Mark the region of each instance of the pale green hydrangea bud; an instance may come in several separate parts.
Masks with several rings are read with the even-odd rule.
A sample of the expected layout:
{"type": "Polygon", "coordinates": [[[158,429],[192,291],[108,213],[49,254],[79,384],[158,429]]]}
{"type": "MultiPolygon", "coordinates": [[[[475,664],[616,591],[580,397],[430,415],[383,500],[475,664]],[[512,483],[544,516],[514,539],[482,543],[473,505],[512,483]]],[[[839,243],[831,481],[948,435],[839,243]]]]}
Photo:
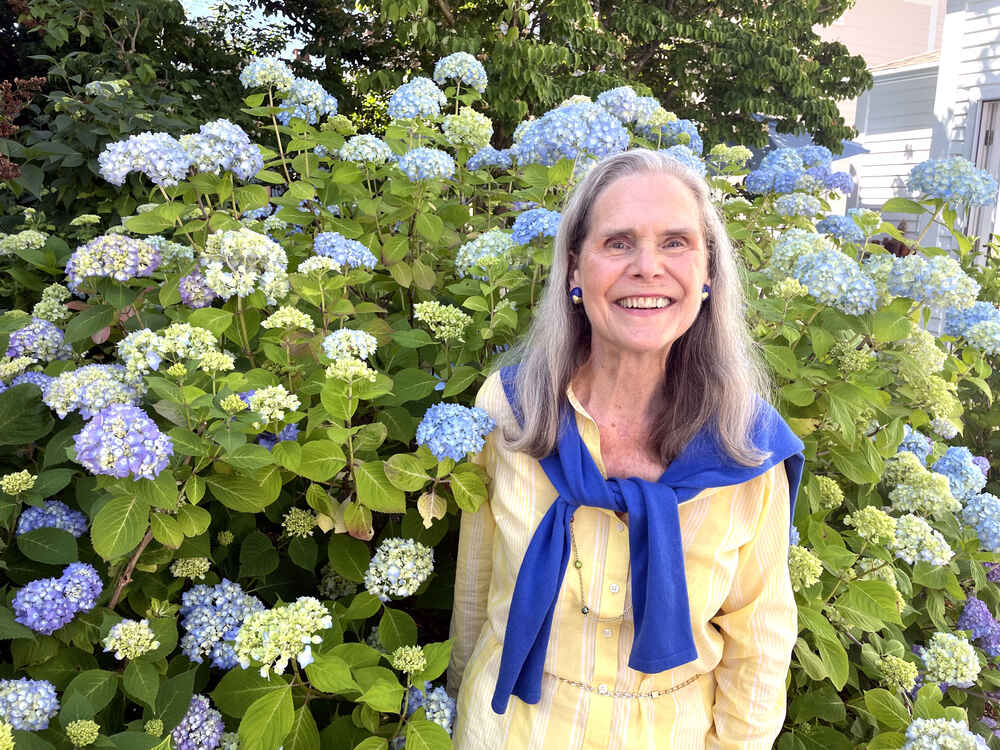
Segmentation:
{"type": "Polygon", "coordinates": [[[161,737],[164,729],[163,722],[159,719],[151,719],[153,720],[146,721],[144,725],[144,730],[147,735],[157,738],[161,737]]]}
{"type": "Polygon", "coordinates": [[[337,273],[341,272],[341,266],[334,259],[324,256],[310,256],[298,265],[297,272],[303,274],[313,274],[320,276],[328,272],[337,273]]]}
{"type": "Polygon", "coordinates": [[[416,319],[426,323],[434,337],[442,341],[455,341],[464,342],[464,331],[472,322],[472,318],[454,306],[442,304],[436,301],[427,301],[414,304],[413,311],[416,319]]]}
{"type": "Polygon", "coordinates": [[[199,369],[209,373],[216,373],[229,372],[235,369],[235,358],[231,353],[223,351],[217,351],[213,350],[204,353],[199,360],[199,369]]]}
{"type": "Polygon", "coordinates": [[[177,578],[186,578],[202,580],[210,569],[211,565],[210,561],[204,557],[191,557],[187,558],[179,558],[172,563],[170,570],[173,576],[177,578]]]}
{"type": "Polygon", "coordinates": [[[1,719],[0,720],[0,750],[13,750],[14,746],[14,740],[12,726],[8,723],[1,719]]]}
{"type": "Polygon", "coordinates": [[[782,279],[775,285],[774,290],[777,295],[781,298],[787,300],[808,295],[808,288],[797,279],[790,276],[782,279]]]}
{"type": "Polygon", "coordinates": [[[708,158],[709,160],[722,166],[741,168],[745,167],[753,155],[752,151],[745,146],[740,145],[732,146],[728,146],[724,144],[717,144],[709,151],[708,158]]]}
{"type": "Polygon", "coordinates": [[[99,734],[100,728],[98,724],[92,720],[76,720],[69,722],[65,729],[66,736],[74,747],[84,747],[94,743],[97,739],[99,734]]]}
{"type": "Polygon", "coordinates": [[[325,372],[327,378],[342,380],[349,383],[364,380],[370,382],[375,382],[377,373],[362,360],[351,357],[343,357],[334,360],[327,368],[325,372]]]}
{"type": "Polygon", "coordinates": [[[247,403],[243,401],[238,394],[231,394],[221,399],[220,404],[221,407],[227,414],[234,415],[248,409],[247,403]]]}
{"type": "Polygon", "coordinates": [[[0,478],[0,490],[9,495],[16,495],[30,490],[34,487],[37,477],[25,469],[19,472],[7,474],[0,478]]]}
{"type": "Polygon", "coordinates": [[[874,506],[867,506],[845,516],[844,521],[846,525],[854,527],[861,538],[874,545],[884,545],[889,543],[895,538],[896,526],[896,519],[874,506]]]}
{"type": "Polygon", "coordinates": [[[171,377],[178,379],[184,378],[188,373],[187,367],[180,363],[175,363],[166,369],[166,374],[171,377]]]}
{"type": "Polygon", "coordinates": [[[875,364],[876,355],[867,344],[863,344],[859,347],[847,341],[842,341],[835,344],[831,350],[831,354],[839,369],[845,374],[851,374],[867,372],[875,364]]]}
{"type": "Polygon", "coordinates": [[[6,255],[14,253],[41,249],[44,246],[48,238],[47,234],[34,230],[25,230],[17,233],[8,235],[0,240],[0,255],[6,255]]]}
{"type": "Polygon", "coordinates": [[[947,358],[947,353],[938,347],[935,336],[911,321],[911,328],[909,336],[900,342],[900,347],[914,359],[919,365],[922,374],[927,374],[940,372],[944,365],[947,358]]]}
{"type": "Polygon", "coordinates": [[[113,626],[106,637],[102,640],[105,652],[113,652],[116,660],[135,659],[158,648],[160,644],[145,618],[139,621],[124,619],[113,626]]]}
{"type": "Polygon", "coordinates": [[[19,356],[12,358],[4,357],[0,362],[0,380],[8,381],[16,377],[25,371],[27,367],[34,363],[34,358],[25,356],[19,356]]]}
{"type": "Polygon", "coordinates": [[[278,422],[283,420],[287,411],[292,411],[298,409],[300,405],[300,401],[296,395],[289,393],[282,384],[256,389],[249,399],[249,408],[261,416],[265,423],[278,422]]]}
{"type": "Polygon", "coordinates": [[[290,330],[296,328],[301,328],[310,332],[314,331],[315,327],[311,318],[305,313],[291,306],[283,306],[273,313],[261,323],[262,327],[268,329],[281,328],[290,330]]]}
{"type": "Polygon", "coordinates": [[[57,324],[62,323],[71,316],[71,312],[63,304],[71,298],[71,292],[63,285],[56,283],[48,286],[43,290],[41,300],[33,307],[32,316],[38,318],[44,319],[57,324]]]}
{"type": "Polygon", "coordinates": [[[91,226],[100,224],[101,219],[98,215],[90,214],[81,214],[76,217],[70,222],[70,226],[78,227],[81,226],[91,226]]]}
{"type": "Polygon", "coordinates": [[[399,646],[392,654],[390,658],[391,663],[394,669],[404,673],[411,674],[419,673],[425,669],[427,665],[426,658],[422,649],[418,646],[399,646]]]}
{"type": "Polygon", "coordinates": [[[292,507],[284,516],[282,524],[286,534],[291,537],[302,538],[307,538],[311,536],[316,524],[316,518],[314,514],[301,508],[292,507]]]}
{"type": "Polygon", "coordinates": [[[479,149],[489,144],[492,138],[494,128],[492,123],[488,117],[467,106],[462,106],[459,113],[446,116],[442,125],[442,131],[447,142],[453,146],[466,145],[474,149],[479,149]]]}
{"type": "Polygon", "coordinates": [[[817,476],[815,477],[819,498],[819,504],[822,509],[831,510],[840,507],[844,501],[844,495],[842,490],[835,480],[825,476],[817,476]]]}
{"type": "Polygon", "coordinates": [[[932,636],[927,647],[921,653],[926,672],[925,679],[928,683],[944,683],[961,687],[971,687],[976,681],[981,669],[980,661],[974,647],[968,640],[949,633],[938,632],[932,636]]]}
{"type": "Polygon", "coordinates": [[[239,736],[237,732],[226,732],[221,735],[220,744],[218,750],[239,750],[239,736]]]}
{"type": "Polygon", "coordinates": [[[917,666],[891,654],[881,657],[879,664],[880,674],[880,683],[888,690],[894,693],[903,692],[908,693],[914,688],[918,672],[917,666]]]}
{"type": "Polygon", "coordinates": [[[798,591],[811,586],[817,582],[823,571],[822,563],[812,552],[798,545],[792,545],[789,549],[789,557],[788,564],[793,590],[798,591]]]}
{"type": "Polygon", "coordinates": [[[239,664],[246,670],[253,661],[261,664],[259,674],[266,678],[271,670],[282,675],[291,659],[296,659],[303,668],[313,662],[312,645],[322,643],[322,638],[317,632],[332,627],[332,616],[320,601],[312,597],[301,597],[293,603],[249,614],[237,634],[234,647],[239,664]]]}
{"type": "Polygon", "coordinates": [[[164,353],[179,359],[199,359],[210,351],[217,351],[217,339],[215,335],[206,329],[191,325],[187,323],[174,323],[160,333],[164,353]]]}
{"type": "Polygon", "coordinates": [[[227,546],[231,544],[234,540],[234,536],[232,532],[228,530],[223,530],[218,533],[217,538],[218,544],[222,546],[227,546]]]}

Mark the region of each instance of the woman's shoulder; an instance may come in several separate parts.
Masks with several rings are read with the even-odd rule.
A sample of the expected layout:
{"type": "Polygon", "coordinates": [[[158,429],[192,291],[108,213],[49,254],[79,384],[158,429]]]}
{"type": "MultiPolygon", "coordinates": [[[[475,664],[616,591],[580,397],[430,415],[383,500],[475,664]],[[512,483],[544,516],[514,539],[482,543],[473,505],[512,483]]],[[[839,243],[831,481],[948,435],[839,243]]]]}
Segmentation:
{"type": "Polygon", "coordinates": [[[478,391],[475,402],[475,406],[483,410],[501,427],[515,423],[513,412],[509,403],[499,371],[494,371],[486,379],[478,391]]]}

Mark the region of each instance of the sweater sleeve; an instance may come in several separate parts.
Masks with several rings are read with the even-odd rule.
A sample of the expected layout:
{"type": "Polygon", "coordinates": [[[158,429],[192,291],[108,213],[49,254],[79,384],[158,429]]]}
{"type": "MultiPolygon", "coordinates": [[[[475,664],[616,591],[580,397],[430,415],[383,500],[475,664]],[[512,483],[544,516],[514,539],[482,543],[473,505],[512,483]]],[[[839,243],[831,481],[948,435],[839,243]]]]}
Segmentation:
{"type": "Polygon", "coordinates": [[[732,588],[718,615],[712,621],[724,636],[723,657],[715,672],[717,682],[714,707],[714,725],[707,738],[706,750],[770,750],[781,728],[786,712],[786,680],[797,632],[797,610],[788,570],[790,503],[787,476],[782,462],[766,473],[761,480],[761,506],[756,529],[749,541],[740,548],[737,571],[732,588]]]}
{"type": "MultiPolygon", "coordinates": [[[[489,499],[475,512],[463,511],[461,515],[452,619],[450,626],[450,637],[453,641],[447,677],[446,690],[453,698],[457,696],[465,670],[487,617],[487,608],[493,563],[493,545],[495,522],[489,499]]],[[[470,460],[486,470],[489,482],[492,478],[492,460],[495,435],[487,436],[483,450],[470,460]]],[[[490,412],[489,400],[499,381],[489,378],[477,396],[476,406],[490,412]]]]}

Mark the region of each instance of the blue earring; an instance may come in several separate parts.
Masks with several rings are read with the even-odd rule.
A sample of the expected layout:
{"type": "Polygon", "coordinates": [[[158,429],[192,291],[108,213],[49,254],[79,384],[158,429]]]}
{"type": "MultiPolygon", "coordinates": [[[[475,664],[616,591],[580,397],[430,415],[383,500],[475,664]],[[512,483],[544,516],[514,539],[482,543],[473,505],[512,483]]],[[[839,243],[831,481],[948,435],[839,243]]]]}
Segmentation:
{"type": "Polygon", "coordinates": [[[570,294],[571,300],[574,305],[578,305],[582,303],[582,299],[583,293],[581,288],[577,286],[571,289],[570,294]]]}
{"type": "Polygon", "coordinates": [[[709,298],[710,287],[706,283],[702,289],[702,293],[701,297],[703,302],[709,298]]]}

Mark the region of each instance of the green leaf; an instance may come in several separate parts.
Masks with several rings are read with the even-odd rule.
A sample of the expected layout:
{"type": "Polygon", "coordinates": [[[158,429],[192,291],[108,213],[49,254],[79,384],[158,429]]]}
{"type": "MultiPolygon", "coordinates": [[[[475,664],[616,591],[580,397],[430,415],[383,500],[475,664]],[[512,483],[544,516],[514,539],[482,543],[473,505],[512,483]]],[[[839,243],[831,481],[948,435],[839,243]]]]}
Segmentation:
{"type": "Polygon", "coordinates": [[[326,654],[316,658],[305,670],[311,684],[315,688],[324,692],[338,694],[355,692],[360,693],[361,689],[353,678],[349,664],[340,657],[332,654],[326,654]]]}
{"type": "Polygon", "coordinates": [[[415,227],[418,233],[426,240],[433,245],[439,242],[444,229],[444,225],[441,218],[433,214],[422,212],[415,217],[415,227]]]}
{"type": "Polygon", "coordinates": [[[35,636],[34,632],[28,628],[15,621],[13,611],[6,607],[0,606],[0,641],[15,639],[27,639],[34,640],[35,636]]]}
{"type": "Polygon", "coordinates": [[[256,513],[261,511],[277,499],[281,486],[280,480],[263,484],[249,477],[218,474],[213,474],[206,477],[206,482],[214,497],[231,510],[247,513],[256,513]]]}
{"type": "Polygon", "coordinates": [[[178,500],[178,489],[176,479],[171,471],[165,470],[158,475],[155,480],[143,479],[136,480],[130,489],[134,489],[136,497],[153,507],[168,510],[176,510],[178,500]]]}
{"type": "Polygon", "coordinates": [[[213,333],[216,337],[220,337],[231,325],[234,317],[233,313],[225,310],[209,307],[194,310],[188,318],[188,323],[194,326],[206,329],[213,333]]]}
{"type": "Polygon", "coordinates": [[[0,445],[8,445],[27,446],[50,431],[54,422],[51,411],[42,403],[40,389],[29,384],[23,384],[8,389],[0,394],[0,445]]]}
{"type": "Polygon", "coordinates": [[[411,454],[395,454],[384,463],[384,471],[387,478],[394,486],[403,491],[412,492],[422,489],[430,479],[419,460],[411,454]]]}
{"type": "Polygon", "coordinates": [[[844,702],[830,685],[822,685],[818,689],[811,685],[810,690],[794,697],[788,715],[793,716],[796,724],[807,722],[815,718],[821,718],[833,724],[846,720],[846,708],[844,702]]]}
{"type": "Polygon", "coordinates": [[[487,498],[487,490],[479,469],[474,464],[462,463],[456,466],[449,477],[450,486],[456,502],[463,511],[475,512],[487,498]]]}
{"type": "Polygon", "coordinates": [[[305,443],[301,448],[301,459],[298,474],[314,481],[321,482],[328,480],[344,467],[346,460],[341,446],[330,440],[318,440],[305,443]]]}
{"type": "Polygon", "coordinates": [[[261,677],[257,669],[252,667],[247,669],[234,668],[225,673],[211,695],[213,703],[227,716],[238,718],[243,716],[255,701],[274,692],[286,689],[287,683],[280,677],[272,676],[271,679],[261,677]]]}
{"type": "Polygon", "coordinates": [[[857,580],[848,583],[848,589],[836,602],[837,609],[844,616],[851,614],[855,624],[867,631],[875,631],[884,628],[886,622],[903,625],[896,607],[896,594],[891,585],[883,580],[857,580]]]}
{"type": "Polygon", "coordinates": [[[252,473],[266,466],[273,464],[275,459],[271,452],[264,446],[252,443],[248,443],[239,446],[223,457],[224,462],[241,472],[252,473]]]}
{"type": "Polygon", "coordinates": [[[361,741],[361,742],[354,746],[354,750],[387,750],[388,746],[388,742],[385,738],[372,736],[361,741]]]}
{"type": "Polygon", "coordinates": [[[180,547],[184,540],[185,535],[179,522],[173,517],[167,514],[153,512],[150,517],[150,527],[152,531],[153,538],[161,544],[172,549],[176,549],[180,547]]]}
{"type": "Polygon", "coordinates": [[[344,534],[332,535],[329,543],[328,552],[330,564],[336,572],[348,580],[358,583],[363,583],[371,555],[368,547],[364,542],[344,534]]]}
{"type": "Polygon", "coordinates": [[[135,497],[114,497],[103,506],[94,519],[91,530],[91,537],[94,550],[103,558],[110,561],[127,554],[137,546],[146,532],[149,522],[149,505],[135,497]]]}
{"type": "Polygon", "coordinates": [[[342,616],[345,620],[363,620],[372,616],[380,609],[381,603],[379,599],[366,591],[362,591],[354,596],[349,606],[342,616]]]}
{"type": "Polygon", "coordinates": [[[817,326],[810,326],[808,330],[814,354],[819,358],[823,358],[832,347],[835,342],[834,336],[824,328],[817,326]]]}
{"type": "Polygon", "coordinates": [[[250,705],[240,722],[238,730],[240,745],[243,750],[278,750],[291,728],[294,720],[294,711],[291,687],[285,684],[281,689],[273,691],[259,698],[250,705]]]}
{"type": "Polygon", "coordinates": [[[894,197],[887,200],[883,205],[880,212],[884,214],[891,213],[897,213],[920,214],[926,211],[925,207],[913,200],[903,197],[894,197]]]}
{"type": "Polygon", "coordinates": [[[293,722],[284,742],[284,749],[289,750],[320,750],[320,739],[317,725],[308,705],[304,705],[295,711],[293,722]]]}
{"type": "Polygon", "coordinates": [[[378,679],[369,686],[356,701],[362,703],[377,711],[384,712],[399,712],[406,689],[396,681],[391,681],[383,679],[378,679]]]}
{"type": "Polygon", "coordinates": [[[442,393],[442,397],[446,398],[463,392],[479,378],[480,373],[479,369],[468,366],[462,366],[455,369],[448,381],[446,386],[442,393]]]}
{"type": "Polygon", "coordinates": [[[415,645],[417,641],[417,627],[412,617],[403,611],[385,607],[384,611],[379,623],[379,638],[386,651],[391,652],[401,646],[415,645]]]}
{"type": "Polygon", "coordinates": [[[902,729],[908,726],[910,722],[910,714],[900,699],[885,689],[878,688],[869,690],[864,693],[865,706],[880,723],[890,729],[902,729]]]}
{"type": "Polygon", "coordinates": [[[268,536],[256,530],[245,536],[240,549],[240,577],[264,577],[278,568],[280,561],[279,556],[268,536]]]}
{"type": "Polygon", "coordinates": [[[116,315],[116,311],[113,307],[105,305],[94,305],[76,314],[69,322],[65,330],[65,341],[71,344],[91,336],[114,322],[116,315]]]}
{"type": "Polygon", "coordinates": [[[27,558],[33,561],[45,564],[64,565],[78,560],[77,540],[72,534],[64,530],[55,528],[39,528],[32,531],[18,535],[16,539],[18,547],[27,558]]]}
{"type": "Polygon", "coordinates": [[[422,646],[427,665],[422,672],[414,676],[414,680],[430,681],[435,679],[445,672],[449,663],[453,642],[450,638],[449,640],[443,642],[431,643],[422,646]]]}
{"type": "Polygon", "coordinates": [[[190,537],[198,536],[207,530],[211,522],[211,515],[207,510],[193,505],[186,504],[181,506],[178,510],[176,518],[181,529],[185,536],[190,537]]]}
{"type": "Polygon", "coordinates": [[[94,712],[98,712],[108,705],[117,693],[118,687],[118,675],[113,672],[97,669],[80,672],[67,686],[63,694],[63,701],[75,696],[82,696],[88,703],[94,712]]]}
{"type": "Polygon", "coordinates": [[[166,680],[160,687],[157,697],[157,702],[155,714],[163,721],[164,727],[175,727],[181,720],[189,708],[194,691],[195,669],[190,669],[166,680]]]}
{"type": "Polygon", "coordinates": [[[157,670],[151,663],[140,659],[130,661],[124,670],[123,683],[125,693],[146,706],[151,710],[155,707],[155,703],[159,688],[159,674],[157,670]]]}
{"type": "Polygon", "coordinates": [[[392,337],[393,342],[405,348],[414,349],[434,344],[433,340],[427,332],[422,329],[406,329],[393,332],[392,337]]]}
{"type": "Polygon", "coordinates": [[[446,730],[436,723],[423,719],[414,719],[407,722],[406,731],[406,741],[405,750],[451,750],[451,740],[446,730]]]}
{"type": "Polygon", "coordinates": [[[406,368],[392,375],[394,383],[392,401],[393,405],[400,405],[410,401],[423,399],[432,393],[438,381],[431,375],[425,371],[414,368],[406,368]]]}
{"type": "Polygon", "coordinates": [[[375,511],[390,513],[405,513],[405,496],[403,492],[391,484],[386,475],[383,461],[366,461],[355,468],[354,475],[359,501],[367,507],[375,511]]]}
{"type": "Polygon", "coordinates": [[[844,688],[850,672],[847,652],[838,640],[831,641],[823,638],[816,638],[816,646],[822,661],[827,671],[830,680],[838,691],[844,688]]]}
{"type": "Polygon", "coordinates": [[[780,393],[781,397],[793,404],[797,406],[806,406],[810,404],[815,400],[816,392],[814,388],[805,382],[799,381],[785,385],[781,388],[780,393]]]}
{"type": "Polygon", "coordinates": [[[761,347],[768,365],[780,376],[790,379],[794,379],[798,374],[798,363],[794,352],[790,347],[771,344],[762,344],[761,347]]]}
{"type": "Polygon", "coordinates": [[[288,549],[289,557],[293,563],[307,571],[313,572],[315,568],[318,557],[318,549],[316,541],[311,538],[293,538],[290,543],[288,549]]]}

